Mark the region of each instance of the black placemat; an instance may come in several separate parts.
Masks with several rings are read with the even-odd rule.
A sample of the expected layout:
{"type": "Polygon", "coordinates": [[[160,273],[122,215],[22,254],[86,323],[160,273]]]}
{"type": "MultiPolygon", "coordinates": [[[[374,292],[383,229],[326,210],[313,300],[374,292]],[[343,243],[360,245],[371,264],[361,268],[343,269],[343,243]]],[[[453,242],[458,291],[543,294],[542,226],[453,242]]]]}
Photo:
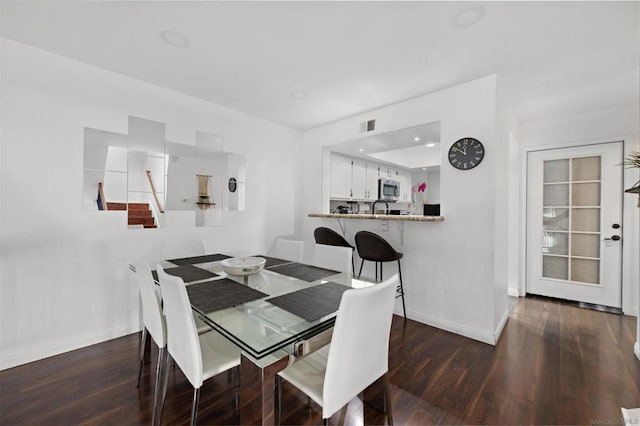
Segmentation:
{"type": "Polygon", "coordinates": [[[326,283],[314,286],[265,300],[308,321],[314,321],[333,312],[337,311],[340,303],[343,292],[352,288],[347,286],[333,282],[326,283]]]}
{"type": "MultiPolygon", "coordinates": [[[[185,283],[216,277],[218,276],[218,274],[190,265],[185,265],[176,267],[164,269],[165,273],[182,278],[185,283]]],[[[152,274],[155,280],[158,281],[157,271],[152,271],[152,274]]]]}
{"type": "Polygon", "coordinates": [[[262,255],[254,255],[254,257],[260,257],[266,259],[265,268],[268,269],[282,264],[291,263],[291,261],[262,255]]]}
{"type": "Polygon", "coordinates": [[[303,264],[297,263],[287,263],[289,264],[278,265],[270,268],[271,271],[303,280],[308,282],[312,282],[321,279],[338,274],[340,272],[303,264]]]}
{"type": "Polygon", "coordinates": [[[209,254],[211,255],[196,256],[192,257],[173,259],[167,261],[180,266],[188,265],[192,265],[202,263],[213,262],[222,260],[232,257],[222,254],[209,254]]]}
{"type": "Polygon", "coordinates": [[[209,281],[186,286],[191,304],[201,311],[207,313],[239,305],[254,300],[268,296],[266,294],[229,279],[224,278],[217,280],[209,281]]]}

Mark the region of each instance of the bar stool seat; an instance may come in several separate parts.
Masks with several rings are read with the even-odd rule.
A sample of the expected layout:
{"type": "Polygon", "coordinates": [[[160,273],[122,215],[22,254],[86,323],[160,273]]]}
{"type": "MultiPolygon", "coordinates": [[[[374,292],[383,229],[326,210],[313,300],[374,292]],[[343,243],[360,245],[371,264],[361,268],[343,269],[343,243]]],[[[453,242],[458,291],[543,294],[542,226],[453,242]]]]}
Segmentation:
{"type": "Polygon", "coordinates": [[[355,241],[358,253],[362,260],[358,275],[358,279],[362,272],[363,265],[365,260],[375,262],[375,277],[377,283],[378,279],[378,264],[380,268],[380,280],[383,281],[383,271],[382,266],[384,262],[397,262],[399,275],[400,280],[396,290],[396,297],[402,297],[403,312],[406,320],[406,311],[400,259],[403,257],[403,253],[396,251],[385,239],[374,233],[367,231],[358,231],[355,236],[355,241]]]}
{"type": "MultiPolygon", "coordinates": [[[[348,242],[344,237],[335,231],[329,228],[325,227],[319,227],[314,230],[314,236],[316,244],[328,245],[333,246],[348,247],[355,251],[355,247],[348,242]]],[[[352,256],[352,270],[354,276],[355,274],[355,264],[352,256]]]]}

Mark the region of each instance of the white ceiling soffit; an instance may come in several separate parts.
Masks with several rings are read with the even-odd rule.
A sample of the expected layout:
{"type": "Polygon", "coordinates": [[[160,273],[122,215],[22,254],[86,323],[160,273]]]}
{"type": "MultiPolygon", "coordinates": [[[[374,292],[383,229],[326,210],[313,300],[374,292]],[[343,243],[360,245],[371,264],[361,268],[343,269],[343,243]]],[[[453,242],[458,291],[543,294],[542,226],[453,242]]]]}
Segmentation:
{"type": "Polygon", "coordinates": [[[0,3],[1,35],[33,46],[298,129],[306,129],[495,73],[502,74],[504,87],[519,118],[524,121],[638,103],[638,2],[362,2],[319,2],[43,1],[5,0],[0,3]]]}

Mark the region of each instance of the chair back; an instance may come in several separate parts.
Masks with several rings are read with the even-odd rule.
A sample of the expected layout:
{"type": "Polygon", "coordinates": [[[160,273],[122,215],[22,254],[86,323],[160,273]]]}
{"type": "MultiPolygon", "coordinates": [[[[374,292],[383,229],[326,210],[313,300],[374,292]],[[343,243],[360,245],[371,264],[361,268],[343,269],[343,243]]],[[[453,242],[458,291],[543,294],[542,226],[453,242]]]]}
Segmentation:
{"type": "Polygon", "coordinates": [[[166,327],[161,305],[160,288],[155,284],[149,267],[146,262],[136,261],[131,263],[134,265],[136,278],[138,282],[142,306],[144,325],[159,348],[164,348],[167,343],[167,338],[166,327]]]}
{"type": "Polygon", "coordinates": [[[199,339],[190,303],[184,282],[181,278],[166,274],[159,264],[157,270],[162,293],[167,327],[168,341],[168,352],[194,387],[200,388],[203,381],[203,367],[202,356],[199,339]]]}
{"type": "Polygon", "coordinates": [[[173,239],[163,241],[161,247],[161,259],[164,260],[189,257],[192,256],[199,256],[204,255],[207,253],[205,241],[196,239],[190,240],[185,240],[173,239]]]}
{"type": "Polygon", "coordinates": [[[396,290],[399,280],[398,273],[388,279],[371,287],[344,291],[339,307],[329,350],[323,390],[323,418],[328,418],[344,406],[359,393],[388,371],[389,338],[396,290]]]}
{"type": "Polygon", "coordinates": [[[282,239],[277,239],[274,244],[273,250],[271,251],[270,255],[274,257],[295,262],[301,262],[303,258],[303,241],[290,240],[282,239]]]}
{"type": "Polygon", "coordinates": [[[335,246],[349,247],[353,249],[353,246],[341,235],[335,231],[329,228],[323,227],[319,227],[314,230],[314,236],[316,244],[322,244],[326,245],[335,246]]]}
{"type": "Polygon", "coordinates": [[[355,236],[355,241],[359,257],[362,259],[370,261],[383,262],[399,260],[402,256],[402,254],[397,252],[385,239],[374,233],[367,231],[358,231],[355,236]]]}
{"type": "Polygon", "coordinates": [[[349,247],[335,246],[319,244],[315,244],[311,263],[315,266],[327,269],[335,270],[340,272],[351,273],[352,265],[352,249],[349,247]]]}

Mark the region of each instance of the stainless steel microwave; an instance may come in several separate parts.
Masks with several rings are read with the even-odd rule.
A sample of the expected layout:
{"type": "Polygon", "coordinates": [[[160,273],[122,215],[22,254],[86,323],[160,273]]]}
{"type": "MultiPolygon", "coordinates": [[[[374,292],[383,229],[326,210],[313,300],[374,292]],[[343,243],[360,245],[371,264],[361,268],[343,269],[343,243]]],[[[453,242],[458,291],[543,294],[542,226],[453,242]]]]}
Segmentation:
{"type": "Polygon", "coordinates": [[[398,181],[387,179],[379,179],[378,184],[378,199],[389,201],[397,201],[400,195],[400,185],[398,181]]]}

